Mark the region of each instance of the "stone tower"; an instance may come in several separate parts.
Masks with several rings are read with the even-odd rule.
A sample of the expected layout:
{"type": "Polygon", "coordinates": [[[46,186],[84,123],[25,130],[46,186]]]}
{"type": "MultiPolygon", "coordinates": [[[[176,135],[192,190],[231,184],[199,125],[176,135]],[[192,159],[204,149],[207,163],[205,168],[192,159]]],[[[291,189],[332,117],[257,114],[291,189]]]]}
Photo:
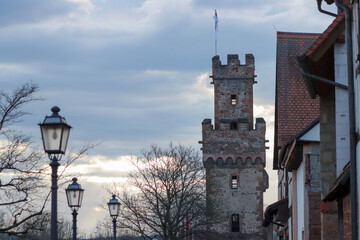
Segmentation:
{"type": "Polygon", "coordinates": [[[214,86],[215,112],[215,122],[213,127],[210,119],[205,119],[202,123],[202,142],[203,161],[206,171],[206,184],[207,206],[209,212],[208,219],[207,232],[214,236],[213,239],[263,239],[263,230],[262,226],[263,214],[263,193],[268,187],[268,176],[265,170],[265,132],[266,126],[263,118],[257,118],[254,127],[253,118],[253,91],[254,77],[254,58],[252,54],[246,54],[246,65],[241,65],[237,55],[227,55],[227,65],[222,65],[218,55],[212,58],[212,78],[214,86]]]}

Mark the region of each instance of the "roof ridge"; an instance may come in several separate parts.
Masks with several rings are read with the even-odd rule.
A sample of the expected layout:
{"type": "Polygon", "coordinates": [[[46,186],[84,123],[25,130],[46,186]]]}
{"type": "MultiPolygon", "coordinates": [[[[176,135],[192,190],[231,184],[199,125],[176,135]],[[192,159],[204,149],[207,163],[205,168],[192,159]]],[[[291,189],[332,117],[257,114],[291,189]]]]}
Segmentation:
{"type": "Polygon", "coordinates": [[[318,47],[319,46],[327,39],[328,39],[329,35],[335,31],[338,25],[342,22],[345,17],[345,13],[343,12],[339,14],[327,28],[319,37],[313,44],[306,52],[304,55],[306,56],[310,56],[318,47]]]}
{"type": "Polygon", "coordinates": [[[280,35],[321,35],[321,33],[305,32],[291,32],[281,31],[277,31],[277,34],[280,35]]]}

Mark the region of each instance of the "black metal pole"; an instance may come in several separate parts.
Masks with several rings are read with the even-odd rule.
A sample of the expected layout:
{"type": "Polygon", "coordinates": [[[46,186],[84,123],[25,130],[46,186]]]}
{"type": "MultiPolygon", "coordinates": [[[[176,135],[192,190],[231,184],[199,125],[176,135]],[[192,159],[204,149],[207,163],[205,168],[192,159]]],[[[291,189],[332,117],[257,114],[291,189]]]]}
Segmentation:
{"type": "Polygon", "coordinates": [[[51,190],[52,194],[51,205],[51,240],[58,240],[57,217],[57,188],[58,190],[57,182],[58,174],[57,176],[57,171],[60,164],[59,163],[56,156],[50,157],[51,161],[50,165],[52,169],[52,175],[51,173],[52,179],[52,183],[51,190]]]}
{"type": "Polygon", "coordinates": [[[77,216],[78,214],[76,210],[74,209],[72,213],[73,219],[73,240],[76,240],[77,230],[77,216]]]}
{"type": "Polygon", "coordinates": [[[116,219],[117,218],[113,217],[113,226],[114,240],[116,240],[116,219]]]}

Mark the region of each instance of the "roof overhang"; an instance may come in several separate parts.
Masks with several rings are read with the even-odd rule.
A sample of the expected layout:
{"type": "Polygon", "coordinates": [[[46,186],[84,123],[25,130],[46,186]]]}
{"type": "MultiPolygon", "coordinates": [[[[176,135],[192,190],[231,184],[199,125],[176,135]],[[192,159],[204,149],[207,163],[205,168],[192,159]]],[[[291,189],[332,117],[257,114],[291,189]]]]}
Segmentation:
{"type": "Polygon", "coordinates": [[[270,225],[270,223],[273,223],[282,226],[286,223],[289,217],[288,198],[288,197],[285,198],[280,200],[268,206],[265,211],[264,215],[264,219],[262,223],[263,226],[266,227],[270,225]]]}
{"type": "Polygon", "coordinates": [[[333,201],[337,199],[337,198],[341,198],[346,195],[349,194],[350,190],[350,164],[347,164],[344,169],[343,171],[337,179],[323,200],[324,201],[333,201]]]}
{"type": "MultiPolygon", "coordinates": [[[[342,43],[345,41],[343,33],[345,29],[345,14],[343,13],[338,15],[333,22],[329,26],[320,36],[315,42],[307,51],[304,55],[298,57],[299,64],[302,72],[310,73],[324,79],[327,79],[334,82],[335,81],[334,70],[334,44],[338,42],[342,43]]],[[[303,74],[303,78],[308,91],[311,97],[314,98],[318,95],[320,96],[327,95],[329,91],[333,86],[323,82],[318,81],[303,74]]]]}
{"type": "Polygon", "coordinates": [[[280,161],[278,165],[282,165],[289,171],[297,170],[301,163],[303,158],[303,143],[320,143],[320,127],[319,118],[317,118],[305,128],[301,131],[295,136],[291,139],[288,142],[281,150],[279,158],[280,161]]]}
{"type": "Polygon", "coordinates": [[[290,171],[297,170],[301,164],[302,162],[302,158],[303,148],[302,144],[297,144],[296,138],[292,144],[287,154],[286,153],[285,166],[286,170],[290,172],[290,171]]]}

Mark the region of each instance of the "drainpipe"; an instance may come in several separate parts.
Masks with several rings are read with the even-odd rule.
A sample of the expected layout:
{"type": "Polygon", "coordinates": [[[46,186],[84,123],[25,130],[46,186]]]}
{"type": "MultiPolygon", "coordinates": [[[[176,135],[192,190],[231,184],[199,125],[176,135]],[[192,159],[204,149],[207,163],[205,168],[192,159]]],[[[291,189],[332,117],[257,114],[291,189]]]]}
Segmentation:
{"type": "Polygon", "coordinates": [[[348,86],[347,86],[343,84],[326,79],[309,73],[305,71],[301,65],[301,60],[302,62],[301,55],[298,59],[300,63],[300,72],[301,72],[303,76],[313,79],[313,80],[322,82],[327,84],[330,85],[341,88],[341,89],[348,90],[348,86]]]}
{"type": "Polygon", "coordinates": [[[356,144],[355,121],[355,112],[354,89],[353,62],[352,34],[352,14],[351,10],[348,5],[343,4],[341,0],[335,0],[336,6],[345,12],[345,29],[346,33],[345,36],[347,51],[347,68],[348,84],[349,118],[350,144],[350,187],[351,209],[351,232],[352,240],[357,240],[357,203],[356,170],[356,144]]]}

